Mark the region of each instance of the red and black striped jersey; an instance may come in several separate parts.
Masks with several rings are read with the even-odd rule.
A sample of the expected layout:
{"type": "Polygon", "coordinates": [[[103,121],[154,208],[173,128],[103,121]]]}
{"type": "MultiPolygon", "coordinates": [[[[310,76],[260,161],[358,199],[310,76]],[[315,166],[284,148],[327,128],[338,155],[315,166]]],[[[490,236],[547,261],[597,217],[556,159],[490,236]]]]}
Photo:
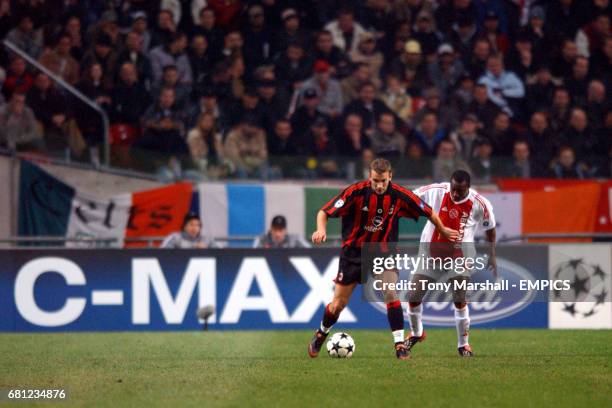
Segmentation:
{"type": "Polygon", "coordinates": [[[421,216],[429,218],[432,214],[432,208],[410,190],[396,184],[390,183],[385,193],[379,195],[372,189],[370,179],[350,185],[321,208],[329,217],[342,217],[342,248],[350,247],[359,248],[366,242],[398,242],[398,222],[401,217],[417,219],[421,216]]]}

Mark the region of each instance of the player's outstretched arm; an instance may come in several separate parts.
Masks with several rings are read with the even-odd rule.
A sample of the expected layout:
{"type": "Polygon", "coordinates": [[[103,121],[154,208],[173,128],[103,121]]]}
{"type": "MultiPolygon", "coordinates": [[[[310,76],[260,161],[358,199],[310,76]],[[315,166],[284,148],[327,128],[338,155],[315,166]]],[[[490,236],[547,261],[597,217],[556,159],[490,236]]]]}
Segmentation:
{"type": "Polygon", "coordinates": [[[319,210],[317,217],[317,229],[312,235],[312,242],[315,244],[319,244],[326,241],[326,228],[328,216],[323,210],[319,210]]]}
{"type": "Polygon", "coordinates": [[[451,241],[456,241],[459,236],[459,231],[444,226],[442,222],[437,213],[432,211],[432,215],[429,219],[435,226],[438,231],[446,238],[451,241]]]}

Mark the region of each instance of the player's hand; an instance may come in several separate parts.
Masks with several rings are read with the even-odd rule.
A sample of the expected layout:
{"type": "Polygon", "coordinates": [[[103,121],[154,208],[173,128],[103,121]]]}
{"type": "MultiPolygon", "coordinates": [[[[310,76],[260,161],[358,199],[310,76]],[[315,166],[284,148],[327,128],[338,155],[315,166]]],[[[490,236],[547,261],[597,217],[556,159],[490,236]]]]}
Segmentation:
{"type": "Polygon", "coordinates": [[[316,230],[312,235],[312,242],[315,244],[319,244],[326,241],[326,232],[324,231],[320,231],[316,230]]]}
{"type": "Polygon", "coordinates": [[[452,242],[455,242],[459,237],[459,232],[456,230],[447,227],[443,227],[441,231],[441,234],[447,239],[452,242]]]}

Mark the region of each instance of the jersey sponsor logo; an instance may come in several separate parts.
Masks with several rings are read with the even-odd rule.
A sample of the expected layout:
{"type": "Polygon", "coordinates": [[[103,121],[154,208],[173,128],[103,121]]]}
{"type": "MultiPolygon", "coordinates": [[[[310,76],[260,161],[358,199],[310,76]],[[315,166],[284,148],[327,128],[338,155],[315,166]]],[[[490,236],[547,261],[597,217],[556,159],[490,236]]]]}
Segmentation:
{"type": "Polygon", "coordinates": [[[336,201],[334,205],[335,208],[341,208],[344,204],[345,203],[343,199],[340,199],[336,201]]]}
{"type": "Polygon", "coordinates": [[[369,232],[374,232],[382,230],[383,218],[382,216],[375,216],[372,220],[372,225],[367,225],[364,229],[369,232]]]}

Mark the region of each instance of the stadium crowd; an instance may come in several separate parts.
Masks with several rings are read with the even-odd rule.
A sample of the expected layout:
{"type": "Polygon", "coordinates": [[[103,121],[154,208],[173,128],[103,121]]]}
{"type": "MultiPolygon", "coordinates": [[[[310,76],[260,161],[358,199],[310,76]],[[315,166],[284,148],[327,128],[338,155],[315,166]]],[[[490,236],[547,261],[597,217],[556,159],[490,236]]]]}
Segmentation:
{"type": "MultiPolygon", "coordinates": [[[[467,169],[480,181],[498,177],[542,177],[565,178],[610,177],[611,129],[610,95],[612,52],[609,0],[259,0],[160,0],[0,0],[0,38],[7,39],[94,101],[109,114],[114,164],[159,172],[162,176],[202,179],[233,177],[358,177],[376,155],[392,159],[402,177],[445,179],[456,169],[467,169]]],[[[96,161],[103,139],[101,116],[7,48],[0,50],[0,146],[12,150],[60,153],[71,160],[96,161]]]]}

